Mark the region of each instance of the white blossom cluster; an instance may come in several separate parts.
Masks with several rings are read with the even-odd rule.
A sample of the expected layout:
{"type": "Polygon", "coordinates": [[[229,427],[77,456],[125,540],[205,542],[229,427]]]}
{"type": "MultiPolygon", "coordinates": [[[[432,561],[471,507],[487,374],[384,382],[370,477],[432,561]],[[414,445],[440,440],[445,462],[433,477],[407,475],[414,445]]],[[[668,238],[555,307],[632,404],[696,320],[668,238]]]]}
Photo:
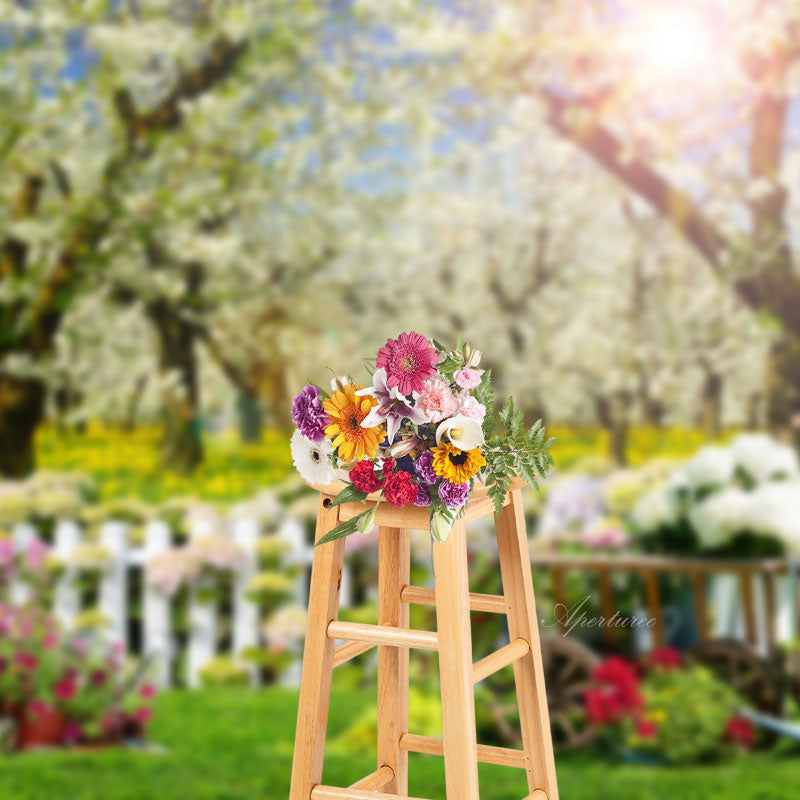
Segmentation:
{"type": "Polygon", "coordinates": [[[687,520],[697,535],[703,549],[714,549],[726,544],[737,534],[749,533],[773,539],[783,544],[789,552],[800,553],[800,464],[795,450],[765,434],[742,434],[726,447],[705,447],[694,457],[671,475],[665,486],[644,496],[633,509],[632,520],[639,532],[645,533],[678,524],[682,518],[687,520]]]}

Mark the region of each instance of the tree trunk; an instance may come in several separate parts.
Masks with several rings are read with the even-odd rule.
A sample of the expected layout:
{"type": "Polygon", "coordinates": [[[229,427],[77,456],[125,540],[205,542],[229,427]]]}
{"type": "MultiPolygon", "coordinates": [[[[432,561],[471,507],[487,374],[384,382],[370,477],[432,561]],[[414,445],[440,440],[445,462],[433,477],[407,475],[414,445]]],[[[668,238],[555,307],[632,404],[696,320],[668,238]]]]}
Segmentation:
{"type": "Polygon", "coordinates": [[[159,340],[159,369],[166,386],[162,393],[163,415],[162,461],[164,466],[183,472],[190,472],[202,461],[203,453],[199,407],[199,392],[195,346],[196,333],[193,325],[185,320],[165,300],[157,300],[149,306],[148,311],[157,331],[159,340]]]}
{"type": "Polygon", "coordinates": [[[261,440],[263,424],[263,413],[259,399],[255,394],[243,391],[238,391],[236,401],[236,406],[240,438],[243,443],[255,443],[261,440]]]}
{"type": "Polygon", "coordinates": [[[291,429],[291,413],[292,398],[288,388],[287,367],[279,358],[273,357],[268,364],[264,365],[261,376],[261,382],[268,407],[270,424],[281,430],[287,431],[291,429]]]}
{"type": "Polygon", "coordinates": [[[608,456],[619,466],[627,466],[628,423],[627,416],[628,398],[624,396],[616,396],[612,399],[600,396],[595,396],[595,406],[598,419],[603,428],[609,432],[609,441],[608,456]]]}
{"type": "Polygon", "coordinates": [[[660,399],[653,395],[648,378],[645,374],[640,374],[639,387],[639,397],[641,405],[642,416],[645,424],[658,428],[662,428],[664,415],[664,407],[660,399]]]}
{"type": "Polygon", "coordinates": [[[46,393],[45,385],[39,380],[32,378],[20,378],[5,374],[0,374],[0,475],[10,478],[21,478],[31,473],[35,467],[35,435],[38,426],[43,419],[46,393]]]}
{"type": "Polygon", "coordinates": [[[766,392],[766,411],[768,428],[777,436],[793,441],[796,448],[800,449],[800,336],[785,330],[780,340],[773,345],[768,361],[768,368],[766,392]]]}
{"type": "Polygon", "coordinates": [[[711,438],[716,438],[720,435],[722,427],[721,423],[722,409],[723,381],[722,376],[709,369],[705,369],[702,393],[701,426],[704,433],[711,438]]]}

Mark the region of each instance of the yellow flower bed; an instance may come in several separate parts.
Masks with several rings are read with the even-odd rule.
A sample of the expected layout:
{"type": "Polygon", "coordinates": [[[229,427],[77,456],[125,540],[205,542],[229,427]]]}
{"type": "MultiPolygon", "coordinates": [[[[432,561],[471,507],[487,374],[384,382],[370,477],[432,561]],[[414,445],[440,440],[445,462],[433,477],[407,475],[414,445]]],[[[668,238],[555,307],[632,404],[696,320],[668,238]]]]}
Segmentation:
{"type": "Polygon", "coordinates": [[[234,431],[204,437],[205,457],[203,464],[190,475],[165,471],[160,462],[159,444],[160,432],[156,427],[126,431],[92,422],[83,433],[64,433],[48,427],[41,430],[37,439],[38,468],[58,472],[79,472],[92,476],[101,499],[134,497],[153,503],[179,495],[198,496],[211,501],[232,501],[252,496],[265,487],[282,482],[291,472],[288,437],[281,431],[267,430],[260,443],[243,445],[234,431]]]}
{"type": "MultiPolygon", "coordinates": [[[[262,489],[282,482],[292,474],[288,435],[280,431],[266,430],[260,443],[243,445],[234,431],[204,436],[205,461],[191,476],[165,471],[160,464],[159,451],[160,430],[155,426],[126,431],[94,421],[81,432],[62,433],[48,426],[41,430],[37,440],[38,464],[40,469],[55,472],[74,472],[87,474],[94,479],[101,500],[133,497],[153,504],[177,496],[196,496],[210,501],[231,502],[252,496],[262,489]]],[[[686,459],[709,440],[701,431],[683,428],[656,428],[634,425],[629,432],[628,458],[631,465],[637,466],[655,458],[686,459]]],[[[608,433],[598,428],[581,428],[556,425],[547,427],[559,440],[554,449],[557,468],[567,471],[578,462],[605,461],[608,453],[608,433]]],[[[728,441],[736,432],[730,430],[719,441],[728,441]]]]}
{"type": "MultiPolygon", "coordinates": [[[[701,447],[712,442],[704,432],[694,429],[674,427],[658,428],[640,425],[631,427],[628,436],[627,456],[630,466],[638,466],[655,458],[678,459],[687,459],[701,447]]],[[[580,428],[562,425],[548,425],[548,433],[559,439],[553,450],[557,468],[568,471],[577,461],[590,458],[605,459],[609,452],[609,433],[601,428],[580,428]]],[[[739,431],[730,430],[717,439],[714,443],[726,443],[739,431]]]]}

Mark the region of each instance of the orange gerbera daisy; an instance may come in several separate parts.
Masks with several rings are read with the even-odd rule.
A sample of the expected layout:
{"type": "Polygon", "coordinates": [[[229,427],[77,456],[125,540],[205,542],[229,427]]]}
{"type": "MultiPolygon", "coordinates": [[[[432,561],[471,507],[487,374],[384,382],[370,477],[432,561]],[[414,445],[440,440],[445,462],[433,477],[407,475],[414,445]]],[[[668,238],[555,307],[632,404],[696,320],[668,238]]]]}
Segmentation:
{"type": "Polygon", "coordinates": [[[371,459],[375,457],[377,447],[384,437],[384,424],[369,428],[361,427],[361,422],[366,418],[373,406],[377,404],[376,398],[369,396],[356,396],[355,392],[362,389],[363,385],[345,385],[342,391],[335,391],[323,401],[323,406],[330,419],[330,423],[325,428],[325,437],[332,440],[332,446],[338,449],[339,461],[345,463],[362,459],[365,455],[371,459]]]}

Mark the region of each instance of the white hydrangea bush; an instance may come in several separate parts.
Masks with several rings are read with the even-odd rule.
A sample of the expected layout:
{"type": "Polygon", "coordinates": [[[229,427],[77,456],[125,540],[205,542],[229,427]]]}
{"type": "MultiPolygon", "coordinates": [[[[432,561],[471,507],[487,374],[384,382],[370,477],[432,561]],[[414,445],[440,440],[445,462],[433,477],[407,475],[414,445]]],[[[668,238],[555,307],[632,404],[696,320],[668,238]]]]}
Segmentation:
{"type": "Polygon", "coordinates": [[[748,555],[751,551],[740,551],[746,538],[760,540],[759,552],[777,551],[800,554],[800,464],[793,448],[764,433],[741,434],[727,446],[706,446],[671,475],[664,486],[643,496],[634,507],[630,520],[638,533],[646,539],[685,543],[696,551],[748,555]]]}

